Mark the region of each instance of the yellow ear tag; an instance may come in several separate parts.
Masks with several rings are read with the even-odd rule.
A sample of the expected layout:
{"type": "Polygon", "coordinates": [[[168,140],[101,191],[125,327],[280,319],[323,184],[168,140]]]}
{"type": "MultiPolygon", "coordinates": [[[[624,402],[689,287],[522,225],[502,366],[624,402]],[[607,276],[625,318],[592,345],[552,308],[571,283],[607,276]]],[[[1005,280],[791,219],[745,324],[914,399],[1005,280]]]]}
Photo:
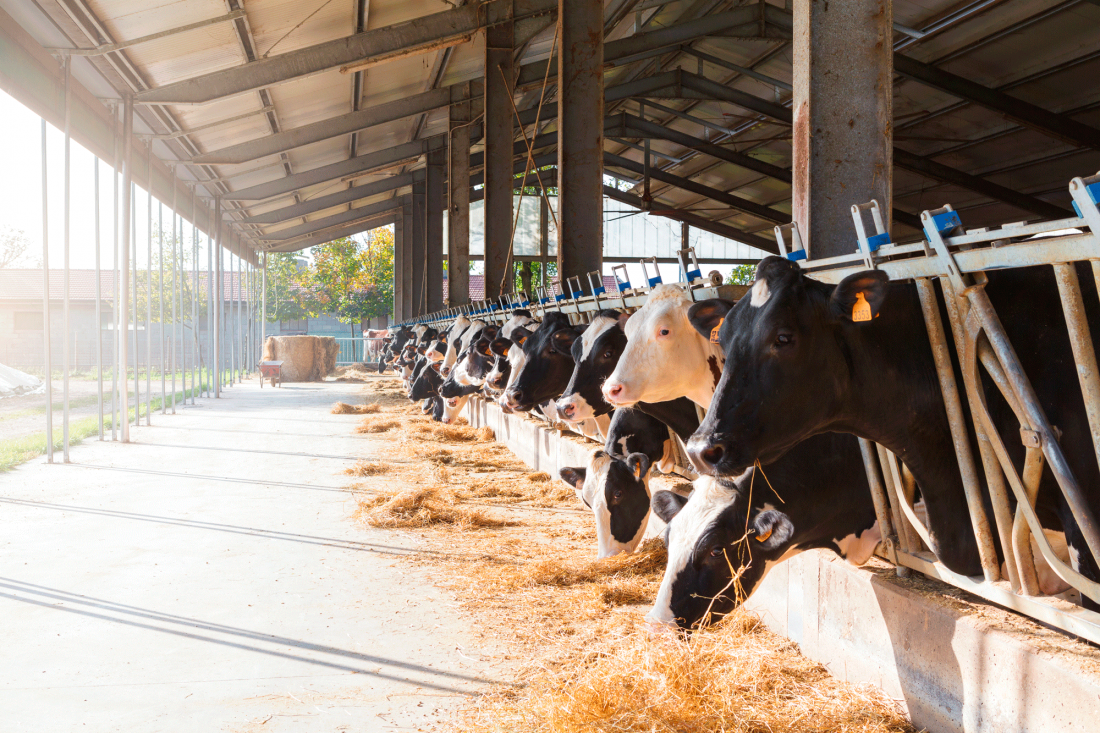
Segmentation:
{"type": "Polygon", "coordinates": [[[724,317],[719,320],[717,325],[711,330],[709,341],[712,343],[719,343],[719,332],[722,325],[724,321],[724,317]]]}
{"type": "Polygon", "coordinates": [[[772,535],[773,529],[769,528],[767,532],[762,534],[758,534],[755,538],[758,542],[764,542],[772,535]]]}
{"type": "Polygon", "coordinates": [[[863,292],[858,292],[856,301],[852,310],[852,322],[864,322],[872,320],[872,315],[870,305],[866,300],[863,292]]]}

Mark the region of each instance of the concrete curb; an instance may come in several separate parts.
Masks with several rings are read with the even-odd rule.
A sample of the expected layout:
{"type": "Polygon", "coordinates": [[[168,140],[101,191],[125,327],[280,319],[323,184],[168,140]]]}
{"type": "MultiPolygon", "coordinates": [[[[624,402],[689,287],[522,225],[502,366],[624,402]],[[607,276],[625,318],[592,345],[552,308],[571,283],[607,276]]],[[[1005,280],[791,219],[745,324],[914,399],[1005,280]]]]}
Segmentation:
{"type": "MultiPolygon", "coordinates": [[[[774,568],[747,604],[770,629],[798,643],[803,654],[825,666],[837,679],[876,686],[905,706],[915,726],[933,733],[1045,733],[1051,731],[1100,731],[1100,650],[1039,627],[1031,621],[984,604],[977,613],[971,603],[954,600],[967,594],[934,581],[901,582],[892,570],[853,567],[827,550],[805,552],[774,568]]],[[[561,466],[585,465],[596,445],[562,437],[558,431],[503,412],[496,405],[474,397],[465,410],[472,427],[491,426],[497,438],[533,469],[556,475],[561,466]]]]}

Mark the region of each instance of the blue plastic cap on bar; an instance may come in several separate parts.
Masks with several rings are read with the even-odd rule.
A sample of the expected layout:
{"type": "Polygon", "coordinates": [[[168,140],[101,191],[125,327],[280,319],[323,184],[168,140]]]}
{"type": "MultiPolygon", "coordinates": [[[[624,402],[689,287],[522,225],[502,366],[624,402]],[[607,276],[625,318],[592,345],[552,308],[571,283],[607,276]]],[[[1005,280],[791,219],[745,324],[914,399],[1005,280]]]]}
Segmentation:
{"type": "Polygon", "coordinates": [[[694,269],[687,272],[686,274],[689,282],[697,278],[701,278],[702,277],[700,269],[694,269]]]}
{"type": "Polygon", "coordinates": [[[573,292],[572,296],[574,300],[579,298],[583,296],[583,291],[573,291],[573,292]]]}
{"type": "Polygon", "coordinates": [[[880,246],[891,243],[890,235],[887,233],[883,233],[872,236],[867,239],[868,249],[873,252],[878,250],[880,246]]]}
{"type": "Polygon", "coordinates": [[[663,282],[661,276],[659,275],[648,279],[650,288],[663,282]]]}
{"type": "Polygon", "coordinates": [[[806,250],[802,249],[787,253],[786,258],[790,261],[798,261],[806,259],[806,250]]]}
{"type": "Polygon", "coordinates": [[[566,299],[567,296],[564,294],[558,294],[554,296],[554,301],[559,302],[562,300],[566,299]]]}
{"type": "Polygon", "coordinates": [[[961,220],[957,212],[953,211],[947,211],[932,216],[934,226],[938,232],[944,232],[953,229],[962,225],[961,220]]]}
{"type": "Polygon", "coordinates": [[[601,286],[597,286],[593,291],[594,295],[601,295],[606,293],[606,291],[605,287],[601,286]]]}

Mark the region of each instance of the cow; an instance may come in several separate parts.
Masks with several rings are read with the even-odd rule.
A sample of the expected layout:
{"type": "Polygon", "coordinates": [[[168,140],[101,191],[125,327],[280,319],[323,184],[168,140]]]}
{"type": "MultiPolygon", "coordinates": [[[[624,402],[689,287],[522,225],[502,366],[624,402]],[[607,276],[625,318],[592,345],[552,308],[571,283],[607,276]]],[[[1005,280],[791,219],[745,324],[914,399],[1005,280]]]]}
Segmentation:
{"type": "Polygon", "coordinates": [[[851,460],[860,453],[855,436],[828,432],[803,441],[772,465],[752,467],[736,478],[705,475],[695,480],[690,499],[664,491],[653,494],[652,509],[667,525],[668,563],[653,607],[646,617],[652,624],[677,625],[686,630],[723,617],[753,593],[772,567],[807,549],[827,547],[856,565],[863,564],[870,558],[881,538],[862,462],[851,460]]]}
{"type": "Polygon", "coordinates": [[[427,362],[421,370],[418,376],[414,381],[409,391],[409,398],[414,401],[421,400],[430,397],[437,397],[439,388],[443,381],[440,371],[440,366],[438,362],[427,362]]]}
{"type": "Polygon", "coordinates": [[[586,467],[563,467],[558,474],[577,491],[579,497],[594,513],[597,531],[597,558],[603,558],[626,552],[633,552],[644,537],[650,520],[650,500],[649,479],[651,466],[657,465],[663,472],[670,472],[674,461],[671,440],[667,427],[660,421],[638,410],[624,408],[616,412],[609,425],[604,449],[593,452],[586,467]]]}
{"type": "Polygon", "coordinates": [[[627,319],[625,330],[627,344],[614,370],[602,386],[603,397],[614,406],[630,406],[640,401],[660,402],[686,397],[704,409],[708,405],[721,375],[725,357],[719,346],[698,334],[687,318],[692,302],[677,285],[661,284],[652,289],[646,304],[627,319]]]}
{"type": "Polygon", "coordinates": [[[573,341],[572,354],[575,364],[573,374],[557,402],[559,411],[566,421],[578,421],[609,413],[613,408],[602,396],[601,386],[614,369],[627,343],[627,339],[622,327],[629,316],[614,310],[603,310],[594,317],[579,339],[573,341]]]}
{"type": "Polygon", "coordinates": [[[558,397],[567,385],[574,366],[571,350],[574,340],[582,333],[570,324],[567,316],[559,312],[549,312],[536,330],[523,343],[524,362],[505,392],[505,397],[508,407],[517,411],[528,411],[541,404],[558,397]]]}
{"type": "Polygon", "coordinates": [[[471,327],[472,323],[466,316],[459,315],[448,331],[446,352],[443,359],[443,367],[446,372],[454,364],[457,359],[460,347],[459,341],[463,334],[471,327]]]}
{"type": "MultiPolygon", "coordinates": [[[[926,505],[931,548],[947,568],[964,575],[977,575],[981,567],[939,382],[915,285],[890,281],[882,271],[861,271],[832,286],[807,278],[795,264],[774,256],[760,262],[750,296],[735,305],[720,301],[700,302],[693,314],[698,329],[716,331],[731,368],[726,369],[706,418],[688,445],[693,459],[709,474],[730,476],[758,461],[774,460],[808,437],[828,431],[850,432],[881,444],[901,457],[915,476],[926,505]],[[853,320],[853,307],[865,303],[868,319],[853,320]]],[[[1050,325],[1059,321],[1063,311],[1050,267],[989,271],[986,289],[1050,423],[1062,429],[1061,447],[1094,516],[1100,503],[1100,476],[1066,330],[1050,325]]],[[[1061,521],[1073,567],[1089,579],[1100,580],[1098,567],[1062,495],[1045,468],[1036,507],[1039,516],[1061,521]]],[[[1019,422],[998,394],[986,384],[992,418],[1017,466],[1022,463],[1024,449],[1018,437],[1019,422]]],[[[1077,265],[1094,343],[1100,321],[1100,304],[1087,265],[1077,265]]]]}

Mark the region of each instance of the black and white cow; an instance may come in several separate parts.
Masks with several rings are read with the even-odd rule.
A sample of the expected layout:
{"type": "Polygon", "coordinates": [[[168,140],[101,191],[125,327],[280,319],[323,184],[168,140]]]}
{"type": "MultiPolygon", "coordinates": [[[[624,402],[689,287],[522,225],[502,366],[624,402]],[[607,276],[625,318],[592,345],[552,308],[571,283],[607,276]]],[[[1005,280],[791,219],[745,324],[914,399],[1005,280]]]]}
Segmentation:
{"type": "Polygon", "coordinates": [[[565,467],[559,472],[562,479],[574,487],[582,501],[593,511],[597,532],[597,557],[603,558],[626,552],[633,552],[646,535],[650,520],[650,467],[656,465],[664,472],[671,471],[673,461],[670,435],[664,423],[638,410],[624,408],[617,411],[611,421],[604,449],[593,452],[586,467],[565,467]]]}
{"type": "Polygon", "coordinates": [[[828,432],[801,442],[775,463],[759,468],[752,468],[735,478],[699,477],[689,499],[664,491],[653,494],[653,511],[667,523],[668,564],[655,602],[646,619],[652,623],[690,628],[722,617],[751,595],[772,567],[800,552],[814,548],[830,548],[857,566],[869,560],[881,538],[862,463],[851,458],[860,454],[855,436],[828,432]]]}
{"type": "Polygon", "coordinates": [[[573,371],[574,363],[571,351],[574,340],[581,335],[581,331],[571,325],[566,315],[559,312],[552,312],[547,314],[541,324],[521,346],[525,360],[504,393],[509,408],[519,411],[528,411],[540,404],[557,398],[566,386],[573,371]]]}
{"type": "MultiPolygon", "coordinates": [[[[981,568],[937,375],[915,285],[889,281],[882,271],[867,271],[850,276],[834,287],[805,277],[798,267],[779,257],[762,260],[750,295],[735,306],[710,300],[697,305],[692,317],[701,330],[716,328],[728,361],[708,414],[688,447],[702,469],[718,475],[736,474],[759,459],[767,464],[807,438],[828,431],[845,431],[878,442],[898,455],[915,476],[926,504],[931,548],[950,570],[976,576],[981,568]],[[865,300],[874,318],[865,322],[852,321],[853,305],[865,300]]],[[[1084,490],[1093,517],[1100,508],[1100,477],[1067,333],[1061,326],[1062,308],[1051,268],[1028,268],[988,272],[987,292],[1051,423],[1062,430],[1062,451],[1084,490]]],[[[1100,581],[1100,573],[1076,522],[1046,468],[1036,505],[1040,516],[1055,514],[1065,533],[1072,565],[1085,576],[1100,581]]],[[[987,387],[992,417],[1018,467],[1024,450],[1018,437],[1019,422],[995,392],[987,387]]],[[[1094,343],[1100,318],[1096,289],[1086,265],[1077,264],[1094,343]]]]}
{"type": "Polygon", "coordinates": [[[414,401],[421,400],[431,397],[438,397],[439,389],[444,380],[440,373],[440,366],[438,362],[427,362],[421,370],[411,386],[409,393],[409,398],[414,401]]]}
{"type": "Polygon", "coordinates": [[[561,396],[556,400],[559,412],[567,421],[578,421],[609,413],[613,408],[604,398],[600,388],[614,370],[627,342],[623,327],[629,316],[616,310],[603,310],[591,321],[580,338],[575,340],[572,347],[572,354],[575,364],[573,373],[561,396]]]}

